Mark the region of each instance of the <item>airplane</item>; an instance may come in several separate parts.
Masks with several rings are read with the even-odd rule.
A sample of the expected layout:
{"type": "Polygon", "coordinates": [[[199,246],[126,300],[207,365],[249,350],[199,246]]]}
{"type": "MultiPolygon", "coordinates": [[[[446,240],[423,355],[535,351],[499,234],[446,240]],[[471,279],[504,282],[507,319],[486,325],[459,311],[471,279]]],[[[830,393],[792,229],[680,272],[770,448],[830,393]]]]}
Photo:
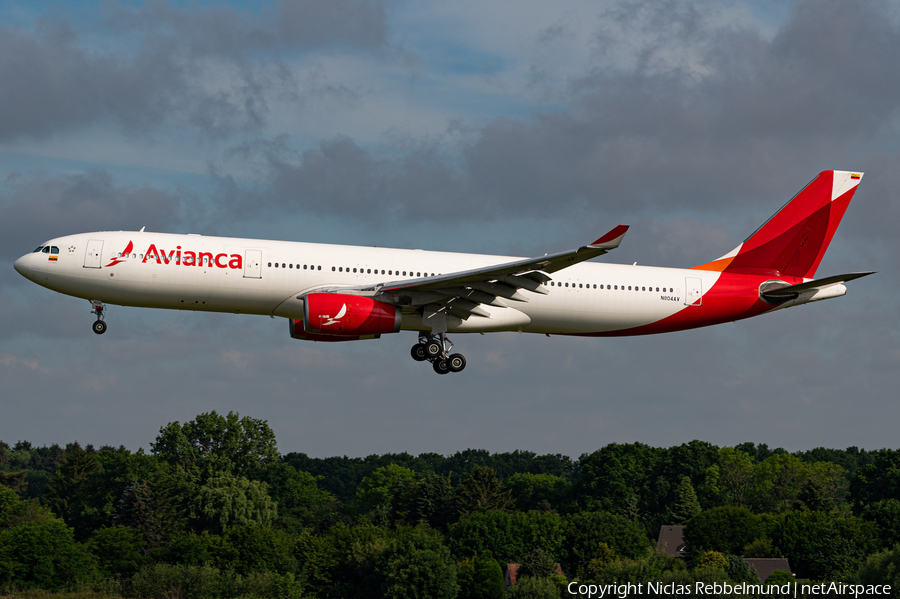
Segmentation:
{"type": "Polygon", "coordinates": [[[664,333],[734,321],[790,307],[845,295],[847,282],[873,273],[859,272],[814,279],[818,267],[864,173],[852,171],[823,171],[740,245],[719,259],[686,269],[586,262],[618,248],[629,226],[619,225],[589,244],[573,250],[531,258],[146,232],[95,232],[53,238],[15,261],[15,270],[38,285],[91,302],[95,334],[106,332],[106,304],[140,307],[265,315],[287,318],[292,339],[329,342],[371,339],[403,330],[418,332],[418,342],[410,349],[413,360],[430,363],[438,374],[463,371],[466,358],[453,350],[447,334],[512,331],[550,335],[609,337],[664,333]]]}

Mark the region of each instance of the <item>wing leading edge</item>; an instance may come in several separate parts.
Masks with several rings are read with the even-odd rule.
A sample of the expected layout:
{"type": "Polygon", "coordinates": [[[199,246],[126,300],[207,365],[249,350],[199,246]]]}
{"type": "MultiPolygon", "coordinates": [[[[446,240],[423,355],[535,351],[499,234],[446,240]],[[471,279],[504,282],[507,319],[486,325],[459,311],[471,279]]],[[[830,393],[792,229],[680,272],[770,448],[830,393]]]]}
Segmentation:
{"type": "Polygon", "coordinates": [[[404,306],[428,306],[430,313],[443,312],[465,320],[471,316],[490,317],[489,312],[480,306],[483,304],[508,308],[508,302],[528,302],[527,297],[521,294],[520,290],[543,294],[549,293],[543,284],[550,280],[548,273],[554,273],[579,263],[602,255],[618,247],[629,227],[625,225],[619,225],[590,244],[568,251],[481,268],[429,277],[379,284],[359,289],[364,293],[370,293],[380,299],[404,306]]]}

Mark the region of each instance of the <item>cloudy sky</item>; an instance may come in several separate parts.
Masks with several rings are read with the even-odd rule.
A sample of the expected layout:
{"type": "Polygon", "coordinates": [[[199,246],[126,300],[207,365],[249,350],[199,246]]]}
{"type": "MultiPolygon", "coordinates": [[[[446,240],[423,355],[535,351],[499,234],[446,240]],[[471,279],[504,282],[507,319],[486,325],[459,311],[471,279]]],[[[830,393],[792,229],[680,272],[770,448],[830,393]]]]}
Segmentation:
{"type": "Polygon", "coordinates": [[[449,453],[468,448],[577,455],[616,441],[671,446],[697,438],[726,446],[750,440],[793,450],[826,447],[898,447],[900,377],[898,334],[900,190],[900,11],[894,2],[658,0],[584,1],[293,0],[232,2],[4,1],[0,7],[0,260],[0,440],[149,446],[162,425],[214,409],[269,420],[282,452],[299,451],[318,457],[408,451],[449,453]],[[862,170],[867,173],[819,270],[820,275],[877,269],[879,274],[850,284],[847,297],[703,330],[631,339],[583,339],[505,334],[452,336],[469,361],[465,373],[441,377],[409,359],[412,332],[359,343],[317,344],[289,339],[286,321],[261,317],[155,311],[110,306],[105,336],[93,335],[89,303],[40,288],[15,273],[12,261],[53,236],[99,230],[150,230],[529,256],[576,247],[622,222],[633,226],[621,248],[603,258],[611,262],[690,267],[727,253],[822,169],[862,170]]]}

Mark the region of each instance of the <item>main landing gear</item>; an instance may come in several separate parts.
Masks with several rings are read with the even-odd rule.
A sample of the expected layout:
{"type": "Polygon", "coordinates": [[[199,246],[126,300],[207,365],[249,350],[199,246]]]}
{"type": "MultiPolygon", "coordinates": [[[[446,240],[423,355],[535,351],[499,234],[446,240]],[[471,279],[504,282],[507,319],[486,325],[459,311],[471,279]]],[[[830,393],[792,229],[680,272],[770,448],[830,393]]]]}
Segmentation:
{"type": "Polygon", "coordinates": [[[411,357],[417,361],[430,361],[435,372],[439,374],[446,374],[450,372],[460,372],[466,367],[466,358],[461,354],[448,354],[453,345],[446,337],[444,333],[439,334],[430,336],[420,335],[418,343],[411,348],[411,357]]]}
{"type": "Polygon", "coordinates": [[[105,306],[101,301],[95,300],[91,300],[92,309],[91,313],[97,316],[97,320],[93,323],[92,328],[93,332],[99,335],[105,333],[107,329],[107,325],[104,320],[104,314],[105,306]]]}

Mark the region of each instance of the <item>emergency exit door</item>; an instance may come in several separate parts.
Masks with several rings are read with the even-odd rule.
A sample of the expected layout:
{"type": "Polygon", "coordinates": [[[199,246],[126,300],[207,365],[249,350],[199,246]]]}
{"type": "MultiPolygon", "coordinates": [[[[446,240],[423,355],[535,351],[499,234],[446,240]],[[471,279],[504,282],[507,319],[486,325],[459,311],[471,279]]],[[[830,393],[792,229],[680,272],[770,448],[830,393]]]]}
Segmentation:
{"type": "Polygon", "coordinates": [[[685,277],[685,293],[684,304],[691,306],[698,306],[702,305],[702,280],[697,277],[685,277]]]}
{"type": "Polygon", "coordinates": [[[262,250],[245,250],[244,271],[244,278],[261,278],[261,274],[262,250]]]}
{"type": "Polygon", "coordinates": [[[101,268],[101,257],[104,240],[88,240],[84,261],[84,268],[101,268]]]}

